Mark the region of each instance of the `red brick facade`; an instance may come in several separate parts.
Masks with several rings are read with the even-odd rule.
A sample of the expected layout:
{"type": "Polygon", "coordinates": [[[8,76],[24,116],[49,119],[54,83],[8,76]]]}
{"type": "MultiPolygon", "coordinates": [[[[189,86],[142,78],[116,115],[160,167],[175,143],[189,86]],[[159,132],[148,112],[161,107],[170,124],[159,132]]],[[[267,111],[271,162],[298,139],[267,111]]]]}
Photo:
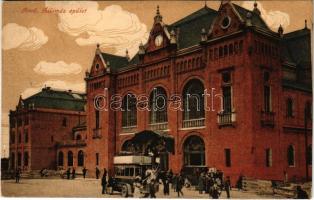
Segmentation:
{"type": "MultiPolygon", "coordinates": [[[[99,169],[106,168],[112,173],[113,167],[113,157],[121,151],[123,144],[137,133],[146,130],[166,133],[174,138],[174,154],[169,153],[168,167],[176,174],[183,168],[214,167],[223,171],[226,176],[230,176],[233,184],[241,174],[250,177],[272,180],[283,180],[287,175],[289,180],[306,178],[304,110],[307,104],[312,102],[312,90],[310,84],[311,62],[300,66],[292,62],[285,53],[291,46],[290,38],[296,38],[305,44],[302,51],[310,56],[309,39],[310,32],[307,28],[291,33],[283,34],[279,28],[278,33],[270,30],[262,19],[257,11],[249,11],[229,2],[220,6],[218,11],[205,7],[171,25],[165,25],[158,10],[147,44],[139,46],[139,52],[131,59],[103,53],[97,48],[90,72],[86,73],[86,129],[71,129],[78,124],[78,116],[85,116],[85,112],[71,111],[57,111],[42,109],[26,111],[30,121],[25,127],[31,132],[29,145],[24,145],[23,149],[30,148],[30,165],[33,170],[49,166],[56,166],[59,152],[63,152],[63,169],[68,167],[68,152],[72,151],[74,158],[74,166],[77,166],[77,157],[80,150],[84,151],[84,165],[88,170],[90,176],[94,176],[96,165],[99,169]],[[183,97],[186,87],[191,81],[198,82],[210,94],[205,101],[210,107],[201,118],[185,119],[183,110],[167,109],[167,121],[162,123],[151,123],[148,110],[137,110],[135,126],[122,126],[122,111],[110,109],[110,98],[114,95],[121,95],[120,101],[129,93],[136,95],[146,95],[148,100],[154,88],[160,87],[164,89],[167,95],[167,105],[179,105],[171,95],[177,94],[183,97]],[[186,146],[193,136],[204,144],[204,159],[199,166],[193,165],[193,158],[187,156],[186,146]],[[221,99],[225,87],[229,88],[230,100],[229,112],[220,112],[222,104],[221,99]],[[100,105],[107,110],[97,111],[94,100],[100,95],[105,95],[106,100],[100,105]],[[292,99],[292,114],[287,115],[287,99],[292,99]],[[83,142],[75,142],[76,133],[82,134],[83,142]],[[68,118],[68,125],[63,128],[60,119],[68,118]],[[50,135],[62,145],[51,141],[50,135]],[[73,141],[65,144],[66,139],[73,141]]],[[[309,118],[307,134],[308,155],[311,151],[312,133],[311,122],[309,118]]],[[[23,145],[10,144],[10,154],[19,152],[23,145]]],[[[13,119],[18,119],[22,111],[9,115],[13,119]]],[[[308,165],[310,177],[312,165],[308,165]]],[[[15,131],[17,126],[10,130],[15,131]]]]}
{"type": "MultiPolygon", "coordinates": [[[[87,90],[87,168],[94,170],[96,163],[96,152],[100,155],[98,167],[112,169],[113,165],[113,156],[121,151],[123,143],[133,137],[135,133],[146,130],[153,130],[157,127],[150,124],[148,111],[137,111],[137,122],[136,127],[122,128],[122,112],[109,110],[109,102],[105,102],[105,107],[109,111],[100,111],[100,124],[99,129],[95,129],[95,113],[94,100],[97,95],[104,94],[104,88],[108,88],[107,100],[113,95],[118,94],[123,97],[129,93],[149,96],[152,90],[158,86],[165,90],[168,98],[173,94],[183,94],[183,89],[187,82],[193,79],[199,80],[208,91],[215,87],[215,94],[222,94],[222,75],[225,71],[231,74],[232,99],[232,114],[225,123],[217,114],[220,107],[220,101],[215,100],[214,107],[215,111],[206,111],[204,119],[185,125],[182,111],[173,111],[168,108],[167,115],[168,120],[163,130],[174,137],[175,143],[175,153],[169,156],[169,168],[178,173],[184,165],[184,142],[191,136],[195,135],[200,137],[205,145],[205,166],[214,167],[221,170],[235,182],[240,174],[251,177],[263,179],[283,180],[285,171],[289,179],[305,177],[304,121],[303,115],[306,102],[312,102],[312,95],[311,90],[304,91],[283,85],[284,76],[283,72],[282,47],[281,43],[283,39],[281,35],[272,31],[264,32],[253,25],[254,17],[243,18],[233,4],[228,3],[221,6],[209,30],[203,33],[199,31],[199,43],[187,48],[179,49],[180,30],[174,32],[164,24],[158,12],[147,44],[141,46],[138,54],[139,60],[135,64],[130,61],[125,68],[115,70],[113,65],[98,48],[90,72],[86,74],[87,90]],[[294,102],[294,117],[289,120],[286,116],[286,99],[290,95],[294,102]],[[268,85],[271,89],[270,108],[266,113],[264,109],[264,85],[268,85]],[[288,166],[287,156],[288,145],[294,146],[294,166],[288,166]],[[227,15],[231,20],[230,28],[223,29],[220,24],[227,15]],[[230,149],[231,166],[227,168],[225,158],[225,149],[230,149]],[[266,149],[270,149],[271,164],[266,165],[266,149]],[[163,39],[160,46],[155,45],[155,39],[158,35],[162,35],[163,39]],[[269,80],[265,80],[263,76],[269,76],[269,80]],[[140,53],[143,48],[146,53],[140,53]]],[[[308,145],[312,142],[311,130],[308,130],[308,145]]],[[[170,105],[173,99],[167,99],[170,105]]]]}
{"type": "MultiPolygon", "coordinates": [[[[51,169],[56,169],[57,163],[57,150],[60,144],[75,142],[73,134],[73,127],[77,125],[81,121],[85,121],[86,115],[84,111],[67,110],[59,108],[45,108],[44,105],[36,104],[37,101],[31,98],[25,100],[21,99],[15,111],[10,111],[10,165],[11,169],[18,167],[26,171],[35,170],[40,170],[44,168],[51,169]],[[19,159],[19,154],[21,155],[19,159]]],[[[53,93],[57,92],[49,88],[45,88],[42,90],[53,93]]],[[[45,100],[49,103],[49,98],[45,100]]]]}

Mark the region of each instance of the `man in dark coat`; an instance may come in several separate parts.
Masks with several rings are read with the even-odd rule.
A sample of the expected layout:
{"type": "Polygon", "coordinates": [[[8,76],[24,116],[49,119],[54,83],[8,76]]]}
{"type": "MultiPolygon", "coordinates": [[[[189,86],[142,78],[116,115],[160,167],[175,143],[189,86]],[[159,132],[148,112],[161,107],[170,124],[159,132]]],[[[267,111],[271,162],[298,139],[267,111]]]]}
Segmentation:
{"type": "Polygon", "coordinates": [[[19,168],[17,168],[15,172],[15,175],[16,183],[19,183],[20,179],[21,172],[19,168]]]}
{"type": "Polygon", "coordinates": [[[204,188],[205,178],[203,173],[201,173],[198,179],[198,186],[199,194],[202,194],[204,190],[204,188]]]}
{"type": "Polygon", "coordinates": [[[75,179],[76,172],[74,167],[72,170],[72,179],[75,179]]]}
{"type": "Polygon", "coordinates": [[[309,199],[309,197],[307,193],[300,187],[302,186],[298,186],[296,187],[297,197],[295,198],[300,199],[309,199]]]}
{"type": "Polygon", "coordinates": [[[183,195],[182,188],[184,184],[184,179],[182,175],[183,174],[179,174],[177,177],[176,190],[178,194],[178,197],[180,197],[180,193],[182,197],[183,195]]]}
{"type": "Polygon", "coordinates": [[[85,179],[87,171],[87,170],[84,166],[83,171],[82,169],[84,179],[85,179]]]}
{"type": "Polygon", "coordinates": [[[226,177],[228,178],[226,179],[224,184],[224,188],[226,192],[227,198],[230,198],[230,187],[231,185],[230,181],[230,177],[226,177]]]}
{"type": "Polygon", "coordinates": [[[103,174],[101,182],[102,188],[102,194],[106,194],[106,187],[107,183],[106,176],[107,175],[103,174]]]}
{"type": "Polygon", "coordinates": [[[237,183],[237,187],[239,191],[243,189],[242,183],[243,179],[243,177],[244,176],[240,175],[238,180],[237,183]]]}
{"type": "Polygon", "coordinates": [[[169,189],[170,191],[169,184],[169,178],[167,177],[166,176],[163,180],[164,190],[163,190],[165,197],[167,194],[168,196],[170,192],[169,189]]]}
{"type": "Polygon", "coordinates": [[[211,190],[210,195],[212,198],[213,199],[219,199],[220,194],[217,186],[215,185],[214,185],[211,190]]]}
{"type": "Polygon", "coordinates": [[[96,179],[99,179],[100,171],[97,166],[96,168],[96,179]]]}
{"type": "Polygon", "coordinates": [[[68,168],[67,172],[66,170],[67,178],[68,179],[70,179],[70,173],[71,175],[70,168],[68,168]]]}

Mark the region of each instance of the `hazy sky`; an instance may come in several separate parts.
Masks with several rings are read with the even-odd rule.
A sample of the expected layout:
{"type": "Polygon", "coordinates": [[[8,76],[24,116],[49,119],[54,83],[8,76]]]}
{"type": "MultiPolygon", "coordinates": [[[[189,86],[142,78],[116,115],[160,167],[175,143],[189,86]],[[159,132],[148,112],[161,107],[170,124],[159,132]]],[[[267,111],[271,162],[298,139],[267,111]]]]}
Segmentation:
{"type": "MultiPolygon", "coordinates": [[[[203,7],[205,1],[129,1],[107,1],[93,2],[3,2],[2,25],[2,125],[2,154],[8,155],[8,113],[10,109],[14,109],[18,101],[19,95],[26,97],[34,93],[45,85],[57,88],[71,89],[80,91],[84,91],[84,72],[89,69],[95,52],[96,43],[100,43],[103,51],[119,55],[124,55],[127,48],[131,56],[135,54],[141,41],[145,43],[152,25],[156,10],[156,6],[160,5],[160,10],[164,23],[170,24],[191,13],[203,7]]],[[[304,28],[304,20],[308,19],[308,27],[312,28],[312,1],[258,1],[258,6],[266,22],[273,30],[277,30],[279,23],[283,25],[285,33],[304,28]]],[[[253,1],[233,1],[249,9],[253,9],[253,1]]],[[[207,5],[217,11],[220,1],[207,1],[207,5]]]]}

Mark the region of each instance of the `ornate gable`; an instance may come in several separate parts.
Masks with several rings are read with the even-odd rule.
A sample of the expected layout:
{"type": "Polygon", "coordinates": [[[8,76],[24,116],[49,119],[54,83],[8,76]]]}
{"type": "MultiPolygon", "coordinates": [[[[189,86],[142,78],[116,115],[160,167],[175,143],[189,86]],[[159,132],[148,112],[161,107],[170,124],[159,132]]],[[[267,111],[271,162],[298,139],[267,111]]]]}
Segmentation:
{"type": "Polygon", "coordinates": [[[160,14],[159,10],[159,6],[157,6],[157,10],[156,15],[154,18],[154,24],[151,30],[150,35],[148,41],[146,45],[146,49],[145,49],[147,53],[151,52],[167,47],[170,43],[170,34],[168,30],[166,25],[162,22],[162,17],[160,14]]]}
{"type": "Polygon", "coordinates": [[[107,64],[106,62],[102,56],[101,52],[99,48],[99,45],[97,45],[97,49],[96,50],[94,59],[91,67],[90,74],[92,76],[96,76],[104,74],[106,72],[107,64]]]}
{"type": "Polygon", "coordinates": [[[218,37],[230,34],[239,31],[245,25],[245,21],[237,11],[233,5],[233,4],[228,1],[229,2],[222,3],[219,9],[218,14],[211,27],[209,33],[211,37],[218,37]]]}

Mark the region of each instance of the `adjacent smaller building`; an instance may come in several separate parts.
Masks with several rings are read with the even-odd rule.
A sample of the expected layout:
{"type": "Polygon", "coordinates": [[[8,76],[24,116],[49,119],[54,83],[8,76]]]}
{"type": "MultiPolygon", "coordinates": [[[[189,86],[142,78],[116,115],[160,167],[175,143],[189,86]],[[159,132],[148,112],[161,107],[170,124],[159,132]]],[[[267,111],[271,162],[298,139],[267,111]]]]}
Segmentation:
{"type": "Polygon", "coordinates": [[[57,90],[49,87],[45,87],[39,92],[25,99],[20,98],[15,111],[10,110],[9,118],[10,118],[10,169],[21,168],[23,171],[38,170],[45,168],[50,169],[56,169],[58,164],[57,160],[58,158],[57,154],[59,149],[71,148],[81,146],[84,135],[77,132],[81,132],[86,117],[85,108],[86,99],[84,94],[71,91],[72,90],[64,91],[57,90]]]}

